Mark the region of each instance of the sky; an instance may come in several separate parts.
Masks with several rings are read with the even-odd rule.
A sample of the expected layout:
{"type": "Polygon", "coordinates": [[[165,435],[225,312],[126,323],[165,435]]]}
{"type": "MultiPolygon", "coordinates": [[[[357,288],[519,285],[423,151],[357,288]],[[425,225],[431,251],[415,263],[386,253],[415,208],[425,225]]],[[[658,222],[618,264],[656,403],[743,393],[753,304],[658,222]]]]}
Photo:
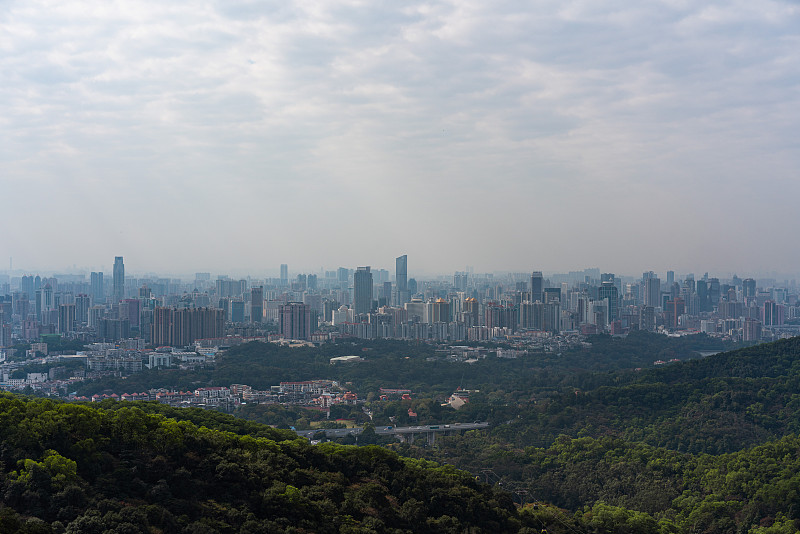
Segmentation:
{"type": "Polygon", "coordinates": [[[115,255],[124,255],[127,272],[249,272],[274,276],[283,262],[293,271],[368,265],[393,270],[395,256],[408,254],[409,275],[460,270],[563,271],[595,267],[618,274],[671,269],[677,272],[800,272],[800,252],[794,232],[800,222],[800,4],[796,1],[447,1],[227,0],[198,2],[5,0],[0,6],[0,265],[13,257],[14,270],[110,269],[115,255]]]}

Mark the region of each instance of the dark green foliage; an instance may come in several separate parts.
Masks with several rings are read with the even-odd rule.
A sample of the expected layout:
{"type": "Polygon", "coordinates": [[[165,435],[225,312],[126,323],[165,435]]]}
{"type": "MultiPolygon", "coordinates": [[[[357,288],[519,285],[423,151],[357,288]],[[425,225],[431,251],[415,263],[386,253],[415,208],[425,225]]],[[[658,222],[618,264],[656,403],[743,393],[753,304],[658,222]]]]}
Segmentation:
{"type": "Polygon", "coordinates": [[[643,332],[631,334],[627,338],[593,337],[591,348],[580,348],[562,353],[534,353],[518,360],[507,360],[491,357],[471,365],[442,360],[445,353],[437,353],[433,345],[394,340],[358,340],[312,347],[290,348],[270,343],[253,342],[232,348],[219,357],[214,368],[183,372],[175,370],[149,370],[124,378],[105,378],[83,383],[78,390],[82,396],[107,391],[119,393],[147,390],[151,388],[192,389],[202,386],[245,383],[257,389],[265,389],[282,381],[298,381],[320,378],[334,379],[363,395],[383,387],[411,389],[432,394],[448,394],[460,386],[476,389],[516,389],[524,387],[540,387],[569,386],[585,388],[611,383],[608,374],[596,372],[651,366],[657,359],[696,358],[698,350],[722,350],[722,343],[703,334],[679,339],[643,332]],[[329,358],[354,354],[364,357],[366,362],[331,365],[329,358]]]}
{"type": "MultiPolygon", "coordinates": [[[[469,474],[423,461],[405,459],[381,447],[345,447],[329,444],[313,448],[303,439],[278,441],[199,427],[188,420],[224,427],[235,421],[209,412],[179,411],[153,404],[92,406],[1,396],[0,401],[0,462],[5,466],[0,477],[5,508],[0,508],[0,532],[56,532],[80,533],[123,532],[282,532],[294,528],[296,532],[337,532],[341,530],[389,532],[441,532],[470,530],[512,532],[520,527],[509,495],[476,482],[469,474]],[[181,415],[182,422],[163,415],[181,415]]],[[[248,429],[277,439],[289,434],[241,420],[239,431],[248,429]]]]}
{"type": "MultiPolygon", "coordinates": [[[[406,446],[400,447],[405,454],[425,455],[477,473],[487,465],[508,485],[517,483],[536,499],[573,510],[584,527],[604,532],[695,532],[794,532],[800,524],[800,415],[800,339],[794,338],[621,377],[617,384],[582,390],[557,391],[520,410],[517,417],[487,433],[469,432],[465,437],[437,439],[437,448],[421,450],[406,446]]],[[[509,400],[522,393],[505,393],[509,400]]],[[[543,517],[541,512],[522,518],[543,517]]]]}

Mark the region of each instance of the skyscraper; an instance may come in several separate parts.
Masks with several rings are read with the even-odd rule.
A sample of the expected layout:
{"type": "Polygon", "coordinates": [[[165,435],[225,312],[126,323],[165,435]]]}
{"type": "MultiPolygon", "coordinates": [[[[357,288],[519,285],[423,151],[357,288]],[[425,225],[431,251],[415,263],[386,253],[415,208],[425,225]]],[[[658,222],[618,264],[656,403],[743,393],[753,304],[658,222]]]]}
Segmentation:
{"type": "Polygon", "coordinates": [[[748,278],[743,280],[742,284],[743,292],[743,298],[753,297],[757,296],[756,295],[756,282],[753,278],[748,278]]]}
{"type": "Polygon", "coordinates": [[[648,277],[644,279],[644,295],[643,302],[645,306],[649,306],[654,308],[661,307],[660,298],[660,279],[656,277],[648,277]]]}
{"type": "Polygon", "coordinates": [[[288,264],[281,264],[280,267],[280,282],[282,286],[288,285],[288,264]]]}
{"type": "Polygon", "coordinates": [[[104,281],[103,272],[91,272],[91,293],[95,304],[99,304],[104,302],[105,298],[104,287],[104,281]]]}
{"type": "Polygon", "coordinates": [[[305,340],[310,339],[312,327],[311,322],[311,309],[303,303],[295,302],[291,302],[280,306],[279,311],[280,334],[286,339],[305,340]]]}
{"type": "Polygon", "coordinates": [[[251,289],[251,322],[257,323],[261,323],[263,319],[263,315],[264,295],[262,286],[256,286],[251,289]]]}
{"type": "Polygon", "coordinates": [[[75,304],[59,304],[58,325],[58,332],[63,334],[74,331],[75,327],[75,322],[76,308],[75,304]]]}
{"type": "Polygon", "coordinates": [[[543,302],[544,299],[543,294],[543,276],[541,271],[534,271],[531,276],[531,302],[535,302],[538,301],[543,302]]]}
{"type": "Polygon", "coordinates": [[[152,327],[152,343],[157,346],[165,345],[184,346],[191,344],[197,339],[214,338],[222,336],[224,332],[224,323],[225,319],[223,310],[211,308],[177,308],[155,307],[152,327]]]}
{"type": "Polygon", "coordinates": [[[115,304],[124,298],[124,285],[125,275],[124,270],[123,257],[119,256],[115,258],[113,269],[113,298],[115,304]]]}
{"type": "Polygon", "coordinates": [[[617,288],[614,284],[613,280],[607,280],[602,283],[598,290],[598,300],[608,299],[608,316],[609,322],[618,319],[618,292],[617,288]]]}
{"type": "Polygon", "coordinates": [[[89,295],[83,294],[78,294],[75,299],[75,320],[76,322],[84,325],[88,323],[88,311],[90,307],[91,303],[91,299],[89,295]]]}
{"type": "Polygon", "coordinates": [[[354,274],[354,311],[355,315],[368,313],[371,311],[372,305],[373,278],[369,266],[364,267],[359,267],[354,274]]]}
{"type": "Polygon", "coordinates": [[[402,306],[410,300],[407,281],[407,255],[403,255],[396,258],[396,283],[397,299],[396,306],[402,306]]]}

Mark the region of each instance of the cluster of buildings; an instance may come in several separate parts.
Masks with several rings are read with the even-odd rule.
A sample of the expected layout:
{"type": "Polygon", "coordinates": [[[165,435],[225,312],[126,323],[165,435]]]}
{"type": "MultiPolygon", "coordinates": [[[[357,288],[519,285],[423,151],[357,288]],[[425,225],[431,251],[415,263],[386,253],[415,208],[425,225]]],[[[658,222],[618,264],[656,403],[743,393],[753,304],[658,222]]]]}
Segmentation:
{"type": "Polygon", "coordinates": [[[423,281],[408,277],[408,256],[396,257],[394,273],[365,266],[289,276],[288,264],[281,265],[279,278],[237,279],[198,272],[193,280],[126,277],[123,257],[116,257],[110,279],[102,271],[81,275],[0,275],[0,352],[19,343],[39,341],[42,335],[55,334],[88,342],[113,343],[131,339],[140,340],[148,347],[184,347],[210,339],[245,338],[284,339],[321,343],[338,337],[377,338],[449,342],[517,339],[540,345],[550,337],[601,333],[622,334],[637,329],[678,333],[704,332],[747,342],[797,334],[798,290],[795,282],[733,277],[727,279],[666,271],[664,278],[651,271],[635,278],[600,272],[596,269],[544,276],[543,272],[483,274],[468,270],[423,281]]]}
{"type": "Polygon", "coordinates": [[[651,271],[643,273],[642,278],[621,277],[594,269],[545,277],[542,272],[506,274],[502,276],[457,271],[453,276],[419,282],[407,278],[407,256],[397,257],[394,283],[376,275],[369,267],[358,267],[346,284],[334,285],[318,295],[305,292],[293,301],[276,305],[281,335],[317,342],[339,336],[373,339],[387,338],[432,341],[515,341],[548,349],[552,346],[579,342],[572,336],[605,333],[622,336],[633,329],[681,334],[702,332],[739,341],[757,341],[797,335],[799,322],[798,289],[795,282],[733,277],[727,279],[689,274],[677,277],[673,271],[668,271],[663,279],[651,271]]]}
{"type": "Polygon", "coordinates": [[[363,400],[354,393],[342,389],[336,381],[328,380],[312,380],[300,382],[283,382],[266,390],[256,390],[246,384],[234,384],[227,387],[222,386],[197,388],[193,391],[173,391],[165,389],[152,389],[146,392],[137,393],[107,394],[96,394],[91,397],[70,395],[71,400],[98,402],[107,399],[126,401],[155,401],[177,407],[195,407],[221,409],[229,411],[242,404],[283,404],[317,408],[327,411],[331,406],[339,404],[352,405],[362,404],[363,400]]]}

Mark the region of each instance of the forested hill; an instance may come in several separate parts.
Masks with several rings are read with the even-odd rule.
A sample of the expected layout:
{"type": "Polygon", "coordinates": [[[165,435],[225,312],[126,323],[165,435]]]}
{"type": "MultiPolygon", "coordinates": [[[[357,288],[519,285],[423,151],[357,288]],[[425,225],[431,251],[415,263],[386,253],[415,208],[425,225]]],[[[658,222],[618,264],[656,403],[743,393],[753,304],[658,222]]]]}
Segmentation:
{"type": "Polygon", "coordinates": [[[628,523],[646,521],[651,527],[631,528],[619,532],[787,533],[800,531],[800,337],[648,370],[632,378],[627,373],[620,385],[565,391],[520,408],[517,417],[494,428],[489,435],[470,434],[461,439],[441,438],[434,450],[405,449],[405,454],[419,454],[477,472],[489,465],[507,487],[520,487],[537,499],[566,508],[585,521],[601,522],[609,518],[627,518],[628,523]]]}
{"type": "Polygon", "coordinates": [[[419,460],[406,459],[379,447],[310,446],[304,439],[277,441],[214,430],[129,407],[108,410],[90,406],[0,396],[0,454],[3,503],[0,509],[0,532],[72,533],[76,534],[176,532],[190,533],[331,532],[514,532],[522,528],[509,494],[478,483],[468,474],[419,460]]]}
{"type": "Polygon", "coordinates": [[[669,365],[650,371],[642,377],[641,382],[659,382],[672,383],[689,380],[698,380],[714,378],[773,378],[783,376],[800,376],[800,337],[791,338],[726,352],[722,352],[703,359],[694,360],[677,365],[669,365]]]}
{"type": "MultiPolygon", "coordinates": [[[[495,436],[516,446],[550,446],[559,435],[597,437],[619,437],[685,452],[717,454],[736,451],[800,431],[800,337],[710,356],[702,359],[671,364],[637,374],[628,372],[606,381],[620,384],[585,389],[565,388],[528,406],[521,406],[510,425],[500,425],[494,432],[495,436]]],[[[520,391],[515,398],[520,398],[526,392],[520,391]]]]}

